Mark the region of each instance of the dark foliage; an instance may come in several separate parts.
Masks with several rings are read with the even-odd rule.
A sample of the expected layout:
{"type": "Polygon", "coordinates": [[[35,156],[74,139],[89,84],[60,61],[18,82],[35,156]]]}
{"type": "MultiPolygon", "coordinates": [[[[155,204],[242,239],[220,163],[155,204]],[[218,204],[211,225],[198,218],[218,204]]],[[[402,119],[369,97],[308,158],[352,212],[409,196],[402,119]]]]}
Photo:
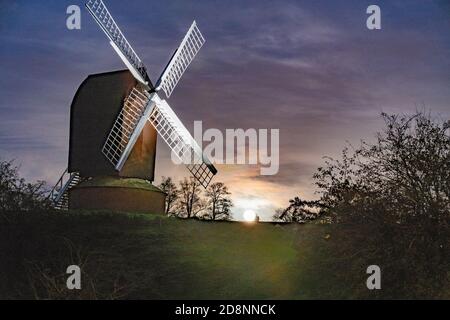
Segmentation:
{"type": "Polygon", "coordinates": [[[373,144],[363,141],[358,148],[346,147],[342,152],[341,160],[326,157],[325,165],[317,170],[314,177],[320,199],[316,201],[304,201],[299,198],[292,199],[288,208],[278,211],[274,217],[289,221],[307,221],[325,213],[334,221],[339,221],[359,219],[380,220],[387,222],[419,224],[423,221],[431,220],[438,224],[447,224],[450,217],[450,122],[435,122],[428,116],[421,113],[410,116],[387,115],[382,113],[386,129],[376,135],[376,140],[373,144]]]}
{"type": "Polygon", "coordinates": [[[279,209],[274,216],[274,220],[280,220],[286,222],[293,222],[304,223],[315,219],[319,216],[323,207],[320,201],[309,201],[303,200],[298,197],[294,197],[296,198],[289,200],[290,205],[284,209],[279,209]]]}
{"type": "Polygon", "coordinates": [[[176,215],[175,208],[176,204],[179,199],[180,193],[176,185],[173,181],[171,177],[164,177],[163,175],[161,184],[158,187],[166,194],[165,205],[165,214],[169,216],[176,215]]]}
{"type": "Polygon", "coordinates": [[[4,161],[0,160],[0,212],[13,211],[31,211],[45,209],[50,209],[50,203],[47,199],[47,194],[45,188],[45,182],[41,181],[34,183],[29,183],[19,176],[18,171],[18,167],[14,165],[14,161],[4,161]]]}
{"type": "MultiPolygon", "coordinates": [[[[333,208],[340,207],[362,207],[372,210],[349,210],[349,214],[363,215],[374,211],[383,213],[382,220],[400,223],[409,222],[416,223],[430,219],[438,223],[447,223],[450,213],[450,145],[449,122],[435,123],[429,117],[420,113],[413,116],[399,116],[382,114],[386,127],[384,131],[377,134],[375,144],[370,144],[363,141],[360,147],[350,152],[349,148],[344,149],[341,161],[328,158],[325,166],[320,168],[314,176],[321,195],[321,203],[328,208],[334,219],[347,219],[344,215],[335,216],[333,208]]],[[[371,219],[377,219],[373,216],[365,217],[371,219]]]]}
{"type": "Polygon", "coordinates": [[[208,186],[205,192],[207,202],[206,211],[202,218],[214,220],[229,220],[231,217],[231,208],[233,204],[229,196],[231,194],[228,190],[227,186],[221,182],[215,182],[208,186]]]}
{"type": "MultiPolygon", "coordinates": [[[[367,267],[367,262],[381,266],[383,273],[383,283],[393,294],[392,298],[400,295],[415,298],[438,298],[435,293],[446,292],[450,286],[450,197],[450,122],[437,122],[421,112],[412,116],[402,116],[382,114],[385,124],[384,131],[376,135],[376,141],[372,144],[363,141],[358,149],[349,146],[343,150],[341,159],[326,158],[325,166],[319,168],[314,176],[319,191],[320,199],[316,201],[304,201],[298,198],[291,200],[288,208],[279,212],[275,217],[288,221],[306,222],[319,216],[328,221],[338,223],[340,227],[330,242],[330,246],[351,266],[361,261],[361,268],[367,267]]],[[[385,291],[382,297],[387,297],[385,291]]]]}
{"type": "Polygon", "coordinates": [[[174,183],[172,177],[163,177],[162,181],[159,188],[166,193],[165,213],[169,216],[175,216],[181,218],[192,218],[202,220],[231,220],[231,208],[233,204],[229,196],[231,194],[225,184],[221,182],[216,182],[209,185],[207,189],[203,192],[201,185],[194,177],[185,178],[179,182],[179,187],[174,183]]]}

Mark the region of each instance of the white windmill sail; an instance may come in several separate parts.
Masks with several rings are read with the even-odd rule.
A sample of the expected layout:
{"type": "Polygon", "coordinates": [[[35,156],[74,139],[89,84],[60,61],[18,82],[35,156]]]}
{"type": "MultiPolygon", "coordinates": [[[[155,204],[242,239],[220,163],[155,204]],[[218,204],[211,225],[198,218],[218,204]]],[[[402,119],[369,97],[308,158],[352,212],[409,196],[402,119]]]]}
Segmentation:
{"type": "Polygon", "coordinates": [[[146,69],[143,63],[131,46],[112,17],[102,0],[91,0],[86,3],[86,6],[89,12],[110,40],[110,44],[136,79],[148,86],[148,77],[146,69]]]}
{"type": "Polygon", "coordinates": [[[182,76],[205,42],[205,38],[203,37],[194,20],[188,31],[182,41],[180,45],[162,74],[156,85],[156,91],[163,89],[167,97],[169,97],[182,76]]]}
{"type": "Polygon", "coordinates": [[[156,96],[152,99],[156,102],[148,119],[152,124],[163,139],[178,158],[183,162],[194,177],[199,181],[202,186],[206,188],[213,177],[218,172],[209,160],[203,153],[200,147],[173,111],[167,102],[156,96]]]}

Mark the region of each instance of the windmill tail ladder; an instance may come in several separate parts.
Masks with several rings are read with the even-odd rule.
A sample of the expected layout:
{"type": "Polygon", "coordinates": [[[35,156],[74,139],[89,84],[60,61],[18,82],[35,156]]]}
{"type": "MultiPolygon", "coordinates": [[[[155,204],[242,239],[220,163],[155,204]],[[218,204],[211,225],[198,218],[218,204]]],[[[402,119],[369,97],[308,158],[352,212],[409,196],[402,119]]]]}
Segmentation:
{"type": "Polygon", "coordinates": [[[79,173],[75,172],[69,173],[67,168],[61,176],[53,188],[50,193],[49,198],[53,205],[54,209],[64,210],[68,210],[68,191],[80,183],[81,179],[79,173]]]}

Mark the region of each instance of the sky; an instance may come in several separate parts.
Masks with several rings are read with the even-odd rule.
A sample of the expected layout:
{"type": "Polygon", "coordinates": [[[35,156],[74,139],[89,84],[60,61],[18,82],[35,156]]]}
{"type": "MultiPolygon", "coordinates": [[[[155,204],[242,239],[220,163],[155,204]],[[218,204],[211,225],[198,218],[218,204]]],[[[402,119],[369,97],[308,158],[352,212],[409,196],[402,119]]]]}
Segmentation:
{"type": "MultiPolygon", "coordinates": [[[[261,177],[258,165],[217,165],[219,172],[213,179],[227,183],[232,193],[234,218],[241,219],[244,210],[254,210],[262,220],[270,220],[276,208],[287,207],[288,200],[296,195],[309,200],[316,197],[312,174],[323,162],[323,156],[337,156],[347,142],[357,145],[361,139],[370,141],[382,127],[380,113],[412,113],[425,107],[433,116],[446,119],[450,118],[450,1],[439,0],[381,1],[214,1],[125,1],[105,0],[108,8],[130,43],[146,65],[151,79],[155,81],[194,18],[205,37],[206,43],[181,80],[170,99],[170,105],[192,133],[194,120],[203,120],[203,129],[280,129],[280,167],[277,175],[261,177]],[[368,30],[366,26],[366,7],[376,3],[381,9],[381,30],[368,30]]],[[[0,1],[0,159],[16,159],[22,175],[30,180],[44,180],[53,185],[67,166],[68,154],[70,104],[79,85],[90,74],[124,69],[124,65],[113,51],[104,35],[85,9],[83,1],[0,1]],[[81,30],[68,30],[66,26],[66,8],[73,3],[81,7],[81,30]]],[[[185,167],[171,164],[169,150],[160,138],[158,143],[156,173],[158,184],[161,176],[172,176],[177,180],[189,175],[185,167]]]]}

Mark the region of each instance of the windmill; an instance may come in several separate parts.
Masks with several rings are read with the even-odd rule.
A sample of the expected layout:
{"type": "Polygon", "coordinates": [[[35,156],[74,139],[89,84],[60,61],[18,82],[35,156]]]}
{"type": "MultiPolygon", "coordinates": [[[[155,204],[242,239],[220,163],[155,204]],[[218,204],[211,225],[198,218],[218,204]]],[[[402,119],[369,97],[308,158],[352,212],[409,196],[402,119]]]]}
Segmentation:
{"type": "MultiPolygon", "coordinates": [[[[111,15],[102,0],[91,0],[86,3],[86,8],[108,38],[112,47],[126,66],[134,79],[132,88],[128,92],[112,125],[106,134],[101,150],[93,150],[102,154],[112,168],[118,173],[123,173],[126,168],[130,167],[130,154],[136,153],[136,145],[139,140],[142,144],[145,128],[150,124],[172,151],[187,168],[200,185],[206,188],[217,171],[215,167],[203,153],[200,147],[166,101],[158,95],[162,90],[166,97],[170,97],[182,76],[205,42],[204,38],[194,20],[179,46],[174,53],[158,79],[153,85],[147,73],[147,69],[119,28],[111,15]]],[[[53,189],[50,196],[56,208],[68,208],[69,192],[76,188],[78,184],[90,179],[102,170],[84,169],[85,175],[69,165],[53,189]]],[[[105,82],[117,83],[109,79],[123,79],[124,74],[102,74],[93,79],[88,77],[87,82],[90,92],[82,94],[88,90],[80,86],[72,105],[72,109],[81,102],[75,103],[76,99],[92,99],[92,89],[105,91],[105,82]],[[100,85],[94,83],[96,78],[104,82],[100,85]]],[[[145,148],[154,157],[156,145],[156,138],[146,144],[145,148]]],[[[104,99],[97,106],[102,106],[106,103],[118,104],[104,99]]],[[[154,171],[154,163],[150,163],[147,167],[154,171]]],[[[103,120],[103,115],[89,116],[103,120]]],[[[87,107],[83,106],[84,110],[93,110],[91,106],[87,107]]],[[[83,138],[84,145],[86,145],[87,138],[83,138]]],[[[139,178],[143,174],[134,174],[139,178]]],[[[133,170],[126,172],[136,172],[134,167],[133,170]]],[[[150,176],[153,181],[153,172],[150,176]]],[[[129,177],[134,175],[124,174],[129,177]]],[[[127,79],[128,84],[132,83],[127,79]]],[[[91,134],[90,137],[97,137],[91,134]]],[[[95,167],[95,163],[90,165],[95,167]]]]}

